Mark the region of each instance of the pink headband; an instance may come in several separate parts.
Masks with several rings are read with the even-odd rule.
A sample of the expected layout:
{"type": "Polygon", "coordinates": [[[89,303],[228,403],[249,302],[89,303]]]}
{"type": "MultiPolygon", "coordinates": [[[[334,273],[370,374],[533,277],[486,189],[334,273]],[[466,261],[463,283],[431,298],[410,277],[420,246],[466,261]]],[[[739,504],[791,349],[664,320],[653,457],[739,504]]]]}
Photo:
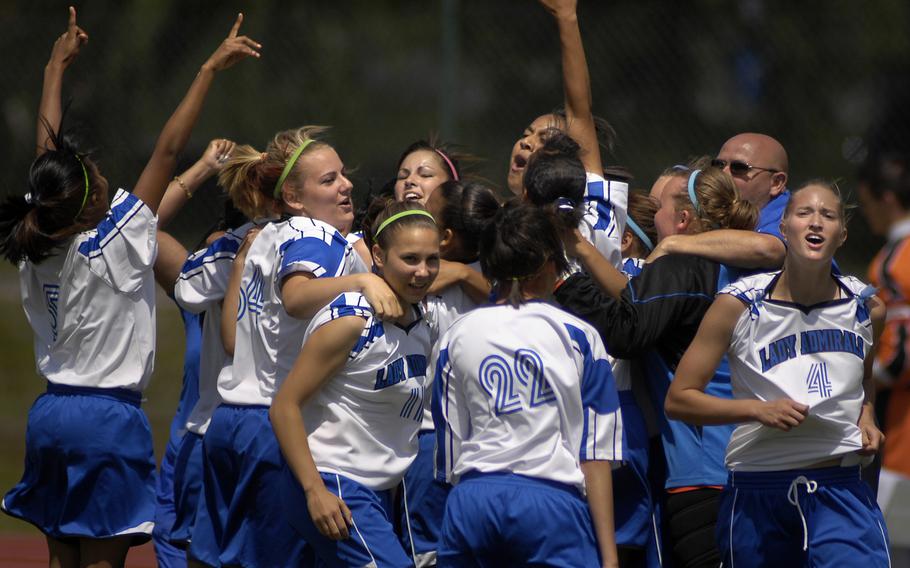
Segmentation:
{"type": "Polygon", "coordinates": [[[448,166],[452,174],[454,181],[459,181],[459,176],[453,163],[447,155],[440,150],[434,148],[435,152],[441,157],[448,166]]]}

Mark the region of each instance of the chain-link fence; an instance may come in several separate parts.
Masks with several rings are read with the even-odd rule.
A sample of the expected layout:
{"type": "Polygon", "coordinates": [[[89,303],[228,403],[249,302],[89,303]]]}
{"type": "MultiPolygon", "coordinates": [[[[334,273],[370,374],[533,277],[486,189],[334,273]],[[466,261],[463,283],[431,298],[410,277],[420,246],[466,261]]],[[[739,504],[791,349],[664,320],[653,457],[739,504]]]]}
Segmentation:
{"type": "MultiPolygon", "coordinates": [[[[242,31],[263,43],[263,57],[219,74],[184,158],[185,166],[201,153],[210,138],[224,136],[260,147],[278,130],[309,123],[334,125],[332,138],[348,166],[358,166],[354,178],[359,196],[392,176],[397,155],[409,142],[435,131],[485,159],[478,173],[495,182],[503,180],[512,143],[531,119],[561,103],[560,63],[555,27],[547,12],[533,0],[339,1],[218,3],[180,0],[102,2],[89,0],[78,6],[79,21],[92,39],[66,77],[65,94],[72,100],[68,120],[97,151],[111,183],[130,188],[143,167],[161,127],[185,91],[197,69],[225,35],[238,9],[247,16],[242,31]]],[[[910,5],[902,0],[867,2],[695,1],[689,2],[580,0],[579,15],[591,72],[596,111],[611,121],[620,137],[612,161],[632,170],[638,187],[647,187],[659,171],[690,156],[714,152],[735,132],[753,130],[773,134],[789,149],[793,181],[819,176],[849,180],[868,149],[906,145],[908,113],[903,103],[910,88],[910,5]]],[[[54,38],[66,28],[65,3],[7,0],[0,9],[0,43],[4,151],[0,176],[6,192],[21,192],[31,154],[42,70],[54,38]]],[[[218,214],[217,191],[212,190],[190,203],[175,224],[179,236],[190,245],[218,214]]],[[[868,240],[853,238],[841,262],[860,270],[874,252],[868,240]]]]}

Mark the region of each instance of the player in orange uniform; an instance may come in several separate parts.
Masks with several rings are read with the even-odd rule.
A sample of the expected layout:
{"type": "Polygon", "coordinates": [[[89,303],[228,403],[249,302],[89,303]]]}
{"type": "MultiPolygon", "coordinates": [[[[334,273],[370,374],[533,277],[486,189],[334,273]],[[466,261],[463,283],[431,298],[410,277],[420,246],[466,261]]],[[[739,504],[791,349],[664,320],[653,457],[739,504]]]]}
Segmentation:
{"type": "Polygon", "coordinates": [[[874,368],[875,377],[879,384],[891,390],[886,409],[884,427],[887,438],[883,454],[883,467],[910,476],[910,377],[910,263],[910,174],[904,157],[886,156],[871,163],[868,169],[861,173],[858,194],[863,213],[873,233],[887,238],[886,244],[876,255],[869,268],[868,281],[878,289],[878,295],[887,305],[886,326],[878,344],[874,368]]]}

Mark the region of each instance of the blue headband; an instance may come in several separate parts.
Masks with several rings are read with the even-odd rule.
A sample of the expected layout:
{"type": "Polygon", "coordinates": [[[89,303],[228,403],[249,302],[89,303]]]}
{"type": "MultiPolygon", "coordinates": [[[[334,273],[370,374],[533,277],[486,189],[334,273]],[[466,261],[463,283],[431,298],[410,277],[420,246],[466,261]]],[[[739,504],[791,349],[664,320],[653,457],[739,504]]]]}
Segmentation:
{"type": "Polygon", "coordinates": [[[635,221],[631,217],[627,217],[627,226],[641,241],[648,250],[650,252],[654,250],[654,247],[652,242],[645,233],[635,221]]]}
{"type": "Polygon", "coordinates": [[[699,203],[695,191],[695,182],[697,175],[702,171],[697,169],[690,174],[688,181],[688,194],[691,201],[694,207],[696,214],[698,214],[700,209],[699,203]]]}

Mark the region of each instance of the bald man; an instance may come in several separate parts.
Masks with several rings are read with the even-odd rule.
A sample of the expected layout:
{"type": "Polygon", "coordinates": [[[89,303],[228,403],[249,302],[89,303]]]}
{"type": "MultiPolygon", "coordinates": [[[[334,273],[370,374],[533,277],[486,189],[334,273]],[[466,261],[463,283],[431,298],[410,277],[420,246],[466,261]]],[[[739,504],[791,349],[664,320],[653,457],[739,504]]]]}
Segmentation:
{"type": "MultiPolygon", "coordinates": [[[[786,187],[788,176],[788,156],[782,145],[772,137],[756,133],[740,133],[726,141],[712,163],[730,173],[740,193],[740,197],[754,204],[761,211],[755,231],[719,230],[693,235],[673,235],[662,239],[649,258],[649,262],[665,254],[691,254],[708,258],[727,265],[748,269],[774,269],[782,265],[786,250],[780,231],[780,222],[789,197],[786,187]]],[[[651,194],[658,192],[663,188],[656,182],[651,194]]]]}

